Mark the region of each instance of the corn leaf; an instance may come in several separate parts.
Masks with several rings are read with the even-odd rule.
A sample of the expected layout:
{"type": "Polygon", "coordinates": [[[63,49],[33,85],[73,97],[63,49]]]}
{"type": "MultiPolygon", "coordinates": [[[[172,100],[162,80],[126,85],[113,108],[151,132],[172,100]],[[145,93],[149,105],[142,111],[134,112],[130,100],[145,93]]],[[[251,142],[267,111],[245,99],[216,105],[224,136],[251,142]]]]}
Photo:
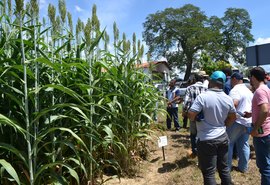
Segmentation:
{"type": "Polygon", "coordinates": [[[13,177],[13,178],[17,183],[18,184],[20,185],[21,183],[20,184],[20,180],[18,176],[18,175],[15,170],[10,163],[9,163],[5,160],[4,159],[0,159],[0,163],[9,174],[9,175],[13,177]]]}

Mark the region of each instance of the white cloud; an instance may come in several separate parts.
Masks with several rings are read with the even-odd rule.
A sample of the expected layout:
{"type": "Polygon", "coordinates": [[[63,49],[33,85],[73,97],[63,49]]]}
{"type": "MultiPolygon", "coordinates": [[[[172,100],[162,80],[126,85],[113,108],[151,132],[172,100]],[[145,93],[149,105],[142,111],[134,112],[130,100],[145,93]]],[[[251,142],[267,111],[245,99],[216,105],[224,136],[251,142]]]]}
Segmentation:
{"type": "Polygon", "coordinates": [[[82,12],[84,10],[81,8],[77,5],[75,5],[75,8],[77,12],[82,12]]]}
{"type": "Polygon", "coordinates": [[[266,43],[270,43],[270,38],[259,38],[255,41],[255,45],[266,44],[266,43]]]}

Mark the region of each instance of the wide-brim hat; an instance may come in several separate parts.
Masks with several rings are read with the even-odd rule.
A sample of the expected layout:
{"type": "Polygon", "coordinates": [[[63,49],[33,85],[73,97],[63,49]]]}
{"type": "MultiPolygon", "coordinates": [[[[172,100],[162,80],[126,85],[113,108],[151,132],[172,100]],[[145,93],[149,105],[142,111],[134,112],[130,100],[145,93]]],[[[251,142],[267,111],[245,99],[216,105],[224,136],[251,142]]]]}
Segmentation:
{"type": "Polygon", "coordinates": [[[200,71],[199,70],[198,75],[205,77],[208,77],[210,75],[206,75],[208,74],[204,71],[200,71]]]}

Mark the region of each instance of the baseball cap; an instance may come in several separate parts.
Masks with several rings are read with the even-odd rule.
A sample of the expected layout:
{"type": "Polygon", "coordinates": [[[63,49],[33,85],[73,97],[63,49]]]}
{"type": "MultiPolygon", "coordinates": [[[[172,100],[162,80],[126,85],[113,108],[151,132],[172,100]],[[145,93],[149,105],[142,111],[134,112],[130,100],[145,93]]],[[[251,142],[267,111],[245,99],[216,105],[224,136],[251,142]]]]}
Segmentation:
{"type": "Polygon", "coordinates": [[[226,75],[221,71],[216,71],[214,72],[213,72],[211,76],[210,75],[211,80],[217,81],[218,82],[225,83],[226,79],[226,75]]]}
{"type": "Polygon", "coordinates": [[[234,72],[231,76],[231,78],[236,78],[238,80],[242,80],[243,79],[243,75],[242,74],[238,72],[234,72]]]}

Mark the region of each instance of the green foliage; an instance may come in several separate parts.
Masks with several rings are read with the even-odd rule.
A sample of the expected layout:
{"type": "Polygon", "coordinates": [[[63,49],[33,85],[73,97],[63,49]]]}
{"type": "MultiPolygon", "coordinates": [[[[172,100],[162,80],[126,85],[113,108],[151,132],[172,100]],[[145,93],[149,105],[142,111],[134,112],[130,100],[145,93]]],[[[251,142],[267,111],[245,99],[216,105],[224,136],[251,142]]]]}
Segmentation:
{"type": "Polygon", "coordinates": [[[18,184],[20,185],[20,181],[18,175],[15,170],[10,163],[9,163],[5,160],[4,159],[0,159],[0,163],[10,176],[12,176],[12,177],[17,183],[18,184]]]}
{"type": "MultiPolygon", "coordinates": [[[[8,30],[2,29],[0,40],[0,113],[0,153],[1,175],[0,184],[20,183],[25,184],[86,184],[90,181],[94,182],[106,172],[112,172],[118,175],[122,172],[129,172],[134,164],[134,152],[137,156],[144,148],[149,138],[152,115],[156,108],[155,103],[161,99],[150,82],[150,78],[136,68],[137,56],[130,56],[130,47],[123,49],[122,41],[117,42],[116,54],[112,55],[105,50],[98,50],[98,45],[105,36],[105,31],[100,32],[98,22],[95,23],[94,31],[90,20],[85,27],[82,22],[77,24],[78,29],[75,37],[55,22],[61,18],[56,18],[56,10],[53,5],[49,5],[50,26],[46,27],[33,20],[28,13],[21,17],[21,32],[17,20],[9,24],[8,16],[1,16],[6,27],[12,28],[8,30]],[[87,31],[87,34],[83,35],[83,31],[87,31]],[[83,57],[82,51],[87,57],[83,57]],[[76,44],[72,44],[74,39],[76,44]]],[[[65,15],[65,4],[62,0],[62,6],[62,22],[65,15]]],[[[141,44],[139,50],[143,50],[141,44]]]]}
{"type": "Polygon", "coordinates": [[[200,67],[203,71],[204,71],[209,75],[211,75],[214,71],[219,70],[221,71],[222,70],[226,68],[232,68],[231,64],[227,62],[223,61],[218,61],[216,62],[212,61],[208,55],[204,53],[203,55],[202,53],[200,60],[199,59],[200,67]]]}
{"type": "Polygon", "coordinates": [[[151,54],[155,54],[159,56],[165,56],[168,60],[168,62],[175,66],[186,66],[186,73],[184,78],[187,79],[190,75],[195,55],[198,51],[202,50],[211,39],[211,30],[207,28],[207,17],[198,7],[188,4],[178,9],[168,8],[164,10],[164,11],[149,15],[144,25],[143,37],[150,49],[149,49],[151,54]]]}
{"type": "Polygon", "coordinates": [[[215,16],[207,17],[204,12],[200,10],[200,8],[190,4],[187,4],[180,8],[167,8],[163,11],[159,11],[154,14],[150,14],[146,19],[144,26],[143,38],[149,47],[149,53],[153,56],[159,57],[162,56],[166,57],[168,61],[171,65],[180,69],[185,69],[185,75],[184,79],[188,80],[191,70],[198,67],[198,55],[203,52],[207,53],[213,61],[223,61],[228,62],[230,58],[239,63],[245,63],[245,46],[254,39],[250,32],[252,27],[252,22],[247,11],[243,9],[231,8],[226,10],[224,17],[220,18],[215,16]]]}

